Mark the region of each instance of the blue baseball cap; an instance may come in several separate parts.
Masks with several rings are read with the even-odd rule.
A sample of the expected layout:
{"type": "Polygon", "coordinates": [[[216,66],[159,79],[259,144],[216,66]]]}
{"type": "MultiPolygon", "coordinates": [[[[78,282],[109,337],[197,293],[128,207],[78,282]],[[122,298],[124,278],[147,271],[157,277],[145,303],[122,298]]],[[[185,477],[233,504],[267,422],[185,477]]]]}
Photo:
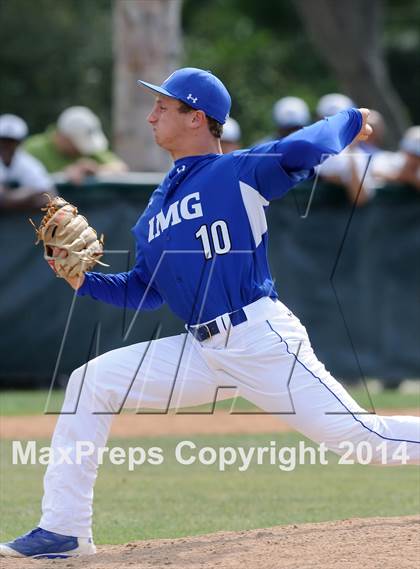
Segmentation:
{"type": "Polygon", "coordinates": [[[137,84],[169,97],[182,101],[196,110],[202,110],[208,116],[223,124],[225,123],[230,111],[231,105],[231,98],[228,91],[222,82],[214,75],[209,71],[191,67],[179,69],[174,72],[159,86],[144,81],[138,80],[137,84]]]}

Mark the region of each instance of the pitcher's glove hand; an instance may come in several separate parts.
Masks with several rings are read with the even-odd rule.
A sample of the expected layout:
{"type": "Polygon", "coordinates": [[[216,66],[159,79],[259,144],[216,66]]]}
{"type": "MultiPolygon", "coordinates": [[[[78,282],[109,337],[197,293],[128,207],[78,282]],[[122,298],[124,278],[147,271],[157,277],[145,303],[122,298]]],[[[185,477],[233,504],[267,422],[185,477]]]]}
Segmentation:
{"type": "Polygon", "coordinates": [[[85,217],[78,214],[77,208],[60,197],[54,197],[42,211],[46,212],[38,227],[30,220],[35,229],[37,236],[36,244],[43,240],[44,250],[44,257],[58,277],[64,278],[79,277],[87,271],[93,268],[96,263],[106,266],[98,260],[103,256],[103,235],[98,239],[96,231],[89,225],[85,217]]]}

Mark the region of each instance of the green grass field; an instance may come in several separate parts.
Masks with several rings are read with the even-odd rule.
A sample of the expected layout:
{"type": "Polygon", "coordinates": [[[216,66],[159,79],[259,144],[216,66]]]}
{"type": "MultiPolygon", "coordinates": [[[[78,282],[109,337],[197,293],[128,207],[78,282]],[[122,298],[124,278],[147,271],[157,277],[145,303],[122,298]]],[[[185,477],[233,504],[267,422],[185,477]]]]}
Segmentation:
{"type": "MultiPolygon", "coordinates": [[[[95,534],[97,543],[119,543],[148,538],[169,538],[227,530],[241,530],[285,524],[320,521],[357,517],[410,515],[420,512],[420,470],[413,466],[388,468],[356,465],[350,466],[338,465],[336,456],[328,455],[328,465],[299,465],[291,472],[282,471],[275,464],[253,465],[245,473],[232,466],[222,473],[214,466],[193,465],[183,467],[174,457],[175,446],[183,439],[193,440],[198,447],[211,446],[217,449],[222,446],[267,446],[272,439],[278,446],[295,447],[303,437],[294,433],[268,435],[243,435],[143,438],[110,441],[109,446],[140,446],[147,448],[157,446],[163,449],[164,463],[159,466],[143,465],[130,472],[127,465],[116,466],[106,462],[100,469],[95,492],[95,534]]],[[[8,539],[29,529],[38,523],[42,491],[42,479],[45,467],[37,465],[12,465],[11,441],[0,441],[0,541],[8,539]]],[[[3,392],[0,396],[0,411],[3,416],[43,414],[47,391],[30,392],[3,392]]],[[[419,408],[419,397],[414,394],[404,394],[392,391],[371,394],[375,408],[419,408]]],[[[370,408],[366,390],[351,389],[353,397],[366,408],[370,408]]],[[[53,393],[49,410],[59,410],[64,393],[58,391],[53,393]]],[[[252,409],[247,402],[238,400],[235,410],[252,409]]],[[[231,401],[217,403],[217,408],[230,409],[231,401]]],[[[40,445],[48,445],[50,441],[40,441],[40,445]]]]}
{"type": "MultiPolygon", "coordinates": [[[[6,416],[33,415],[44,413],[48,395],[48,391],[42,390],[37,391],[6,391],[0,392],[0,415],[6,416]]],[[[417,393],[403,393],[393,390],[387,390],[376,393],[369,393],[375,409],[404,409],[420,407],[420,391],[417,393]]],[[[359,404],[371,411],[372,409],[368,392],[365,388],[359,387],[355,388],[350,388],[349,391],[359,404]]],[[[64,391],[57,390],[52,392],[48,407],[48,411],[57,412],[60,410],[64,395],[64,391]]],[[[235,402],[234,411],[245,410],[252,410],[253,406],[246,401],[239,399],[235,402]]],[[[231,400],[225,400],[217,403],[216,409],[231,409],[232,404],[231,400]]]]}
{"type": "MultiPolygon", "coordinates": [[[[420,511],[420,471],[415,467],[398,467],[388,468],[356,465],[350,466],[338,465],[336,456],[328,455],[329,465],[301,465],[291,472],[280,471],[277,465],[252,465],[247,472],[238,472],[237,466],[221,472],[214,466],[193,465],[184,467],[175,460],[174,451],[176,444],[188,437],[162,437],[153,439],[117,440],[109,442],[118,446],[157,446],[163,449],[164,462],[161,466],[142,465],[129,473],[127,466],[113,466],[107,462],[101,467],[95,494],[95,514],[94,529],[97,543],[120,543],[147,538],[170,538],[226,530],[240,530],[285,524],[320,521],[356,517],[410,515],[420,511]]],[[[1,441],[1,487],[0,498],[1,522],[0,540],[7,539],[28,530],[38,523],[44,466],[15,466],[11,464],[11,442],[1,441]]],[[[301,438],[298,434],[251,435],[190,437],[199,446],[266,446],[274,439],[279,446],[296,446],[301,438]]]]}

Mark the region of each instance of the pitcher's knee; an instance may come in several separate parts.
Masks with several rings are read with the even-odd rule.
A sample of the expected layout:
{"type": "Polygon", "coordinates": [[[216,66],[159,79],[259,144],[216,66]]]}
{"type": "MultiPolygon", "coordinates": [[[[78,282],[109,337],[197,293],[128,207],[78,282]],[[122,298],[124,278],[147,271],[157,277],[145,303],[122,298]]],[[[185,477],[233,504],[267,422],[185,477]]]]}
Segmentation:
{"type": "Polygon", "coordinates": [[[95,411],[109,411],[107,402],[110,398],[110,393],[107,393],[106,387],[97,380],[94,368],[94,366],[89,367],[86,364],[72,371],[67,385],[65,399],[63,406],[63,411],[70,413],[75,412],[82,407],[88,407],[95,411]]]}
{"type": "Polygon", "coordinates": [[[65,396],[64,406],[74,405],[77,401],[79,397],[80,391],[83,384],[83,377],[82,368],[78,368],[72,372],[70,376],[66,387],[65,396]]]}

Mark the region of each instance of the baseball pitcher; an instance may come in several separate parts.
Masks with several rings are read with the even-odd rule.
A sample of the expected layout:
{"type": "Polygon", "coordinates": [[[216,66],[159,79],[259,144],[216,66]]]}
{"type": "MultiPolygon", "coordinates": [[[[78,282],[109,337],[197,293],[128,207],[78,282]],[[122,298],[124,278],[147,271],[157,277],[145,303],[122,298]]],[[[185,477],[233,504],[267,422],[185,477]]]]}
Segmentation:
{"type": "MultiPolygon", "coordinates": [[[[369,137],[368,110],[351,108],[277,140],[223,156],[219,141],[232,101],[224,84],[212,73],[194,68],[178,69],[159,86],[139,81],[155,98],[148,120],[157,144],[170,153],[174,163],[133,228],[137,251],[135,266],[128,272],[109,274],[89,271],[102,254],[101,241],[83,220],[73,221],[79,214],[66,204],[58,203],[38,230],[46,250],[46,257],[52,268],[82,296],[136,310],[153,310],[165,303],[185,322],[185,334],[128,346],[103,354],[73,372],[68,383],[64,405],[53,436],[52,447],[70,449],[69,457],[76,452],[76,441],[89,441],[94,448],[105,447],[113,416],[121,406],[165,410],[214,402],[219,386],[235,386],[238,394],[268,413],[275,413],[301,433],[337,453],[343,452],[341,441],[371,444],[374,463],[396,464],[397,447],[405,443],[409,463],[420,462],[419,418],[404,416],[383,417],[365,413],[315,356],[303,324],[278,298],[267,260],[267,234],[266,209],[298,183],[313,175],[314,168],[329,156],[337,154],[354,141],[369,137]]],[[[95,553],[91,530],[93,490],[98,466],[94,456],[87,456],[80,464],[52,463],[46,470],[40,527],[0,547],[0,556],[63,557],[95,553]]]]}

